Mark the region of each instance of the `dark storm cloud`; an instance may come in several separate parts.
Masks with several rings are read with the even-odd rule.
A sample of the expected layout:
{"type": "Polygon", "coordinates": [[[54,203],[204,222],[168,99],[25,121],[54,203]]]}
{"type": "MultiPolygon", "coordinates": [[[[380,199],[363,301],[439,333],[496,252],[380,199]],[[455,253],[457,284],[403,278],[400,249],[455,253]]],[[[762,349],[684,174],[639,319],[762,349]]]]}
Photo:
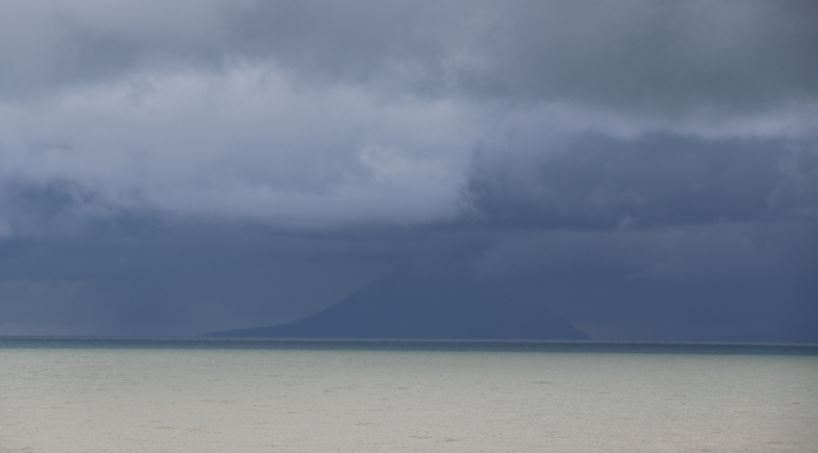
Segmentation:
{"type": "MultiPolygon", "coordinates": [[[[818,98],[816,66],[811,63],[818,32],[813,25],[817,9],[809,2],[611,2],[378,2],[330,3],[313,1],[69,2],[8,3],[2,20],[0,129],[1,177],[43,185],[72,184],[92,198],[83,216],[115,209],[157,211],[172,215],[241,219],[295,227],[382,223],[414,224],[450,220],[462,213],[475,149],[496,154],[493,159],[541,160],[551,141],[589,134],[639,140],[645,134],[683,135],[711,139],[812,139],[814,144],[818,98]],[[493,145],[514,132],[521,121],[538,128],[539,151],[519,155],[513,142],[508,152],[493,145]]],[[[3,230],[20,230],[5,218],[3,230]]]]}
{"type": "Polygon", "coordinates": [[[812,2],[759,1],[733,2],[682,1],[678,2],[627,1],[553,2],[530,1],[515,4],[487,43],[491,57],[487,72],[474,77],[474,83],[500,95],[511,94],[527,101],[565,99],[623,109],[646,109],[655,113],[676,114],[691,110],[722,109],[726,110],[765,109],[771,104],[802,101],[804,95],[814,97],[818,86],[815,66],[808,57],[818,43],[818,32],[813,24],[818,15],[818,10],[812,2]]]}
{"type": "Polygon", "coordinates": [[[55,0],[47,2],[9,4],[5,16],[3,58],[15,64],[4,72],[4,87],[9,94],[26,86],[41,88],[52,84],[117,76],[129,71],[188,65],[221,69],[243,59],[271,60],[308,78],[332,83],[339,80],[369,83],[397,76],[399,82],[420,83],[434,81],[433,85],[516,97],[525,101],[565,99],[634,107],[745,107],[800,100],[816,93],[816,68],[811,58],[818,36],[814,24],[818,10],[811,1],[675,2],[671,4],[648,1],[513,1],[509,2],[471,1],[416,2],[403,0],[332,3],[317,1],[222,1],[66,2],[55,0]]]}
{"type": "Polygon", "coordinates": [[[780,219],[818,219],[818,158],[813,143],[801,143],[784,140],[732,139],[705,140],[695,137],[659,134],[627,139],[589,135],[558,140],[552,143],[537,141],[527,143],[511,138],[504,142],[506,149],[523,148],[520,153],[478,153],[467,192],[477,212],[477,223],[515,227],[564,228],[627,228],[709,223],[725,221],[760,221],[780,219]]]}
{"type": "Polygon", "coordinates": [[[473,270],[487,280],[552,304],[602,338],[684,338],[698,319],[707,319],[706,337],[745,338],[758,331],[775,338],[788,328],[807,330],[817,321],[810,275],[817,269],[814,233],[818,216],[818,36],[818,9],[812,1],[449,1],[367,0],[353,2],[222,0],[20,1],[0,5],[0,333],[184,334],[294,319],[334,302],[402,265],[473,270]]]}

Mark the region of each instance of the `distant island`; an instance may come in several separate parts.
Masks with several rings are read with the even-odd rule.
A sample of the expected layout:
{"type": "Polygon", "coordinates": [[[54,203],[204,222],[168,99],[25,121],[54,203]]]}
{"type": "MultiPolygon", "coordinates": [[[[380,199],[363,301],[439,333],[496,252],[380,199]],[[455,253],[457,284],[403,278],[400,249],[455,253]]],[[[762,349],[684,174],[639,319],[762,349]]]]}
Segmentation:
{"type": "Polygon", "coordinates": [[[470,339],[501,340],[585,340],[589,337],[570,323],[549,310],[544,304],[521,300],[513,294],[503,293],[483,284],[467,272],[439,273],[429,270],[407,270],[403,269],[380,279],[361,291],[322,311],[295,322],[280,325],[214,332],[207,335],[219,337],[316,338],[470,339]]]}

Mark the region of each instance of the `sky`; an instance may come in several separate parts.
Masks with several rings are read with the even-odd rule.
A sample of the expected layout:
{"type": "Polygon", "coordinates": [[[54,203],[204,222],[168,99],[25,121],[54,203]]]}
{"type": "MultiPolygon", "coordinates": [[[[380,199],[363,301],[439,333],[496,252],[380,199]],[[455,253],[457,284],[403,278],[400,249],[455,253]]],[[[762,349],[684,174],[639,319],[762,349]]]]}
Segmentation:
{"type": "Polygon", "coordinates": [[[183,335],[288,322],[308,316],[403,269],[434,267],[441,277],[464,268],[484,282],[544,304],[595,339],[626,341],[721,339],[768,341],[818,340],[818,20],[818,4],[810,0],[726,1],[362,0],[347,2],[272,0],[6,0],[0,3],[0,335],[183,335]]]}

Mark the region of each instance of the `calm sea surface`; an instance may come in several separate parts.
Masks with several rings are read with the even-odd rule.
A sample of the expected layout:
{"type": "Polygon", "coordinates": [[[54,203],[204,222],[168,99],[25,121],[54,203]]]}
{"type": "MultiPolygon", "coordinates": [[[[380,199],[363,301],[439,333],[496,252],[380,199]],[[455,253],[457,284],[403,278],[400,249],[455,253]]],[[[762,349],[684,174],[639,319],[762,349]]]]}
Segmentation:
{"type": "Polygon", "coordinates": [[[567,345],[534,343],[167,340],[120,340],[0,339],[0,452],[254,452],[287,451],[399,452],[403,451],[570,452],[818,452],[818,350],[810,348],[644,345],[567,345]]]}

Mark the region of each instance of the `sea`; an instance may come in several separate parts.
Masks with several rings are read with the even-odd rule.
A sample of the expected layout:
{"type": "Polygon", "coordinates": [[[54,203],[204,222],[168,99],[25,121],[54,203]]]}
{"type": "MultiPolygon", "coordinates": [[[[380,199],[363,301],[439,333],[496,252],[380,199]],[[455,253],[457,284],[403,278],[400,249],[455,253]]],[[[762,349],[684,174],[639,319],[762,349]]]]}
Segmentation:
{"type": "Polygon", "coordinates": [[[550,343],[524,342],[173,339],[0,338],[0,453],[113,452],[658,452],[818,452],[818,348],[809,346],[550,343]]]}

